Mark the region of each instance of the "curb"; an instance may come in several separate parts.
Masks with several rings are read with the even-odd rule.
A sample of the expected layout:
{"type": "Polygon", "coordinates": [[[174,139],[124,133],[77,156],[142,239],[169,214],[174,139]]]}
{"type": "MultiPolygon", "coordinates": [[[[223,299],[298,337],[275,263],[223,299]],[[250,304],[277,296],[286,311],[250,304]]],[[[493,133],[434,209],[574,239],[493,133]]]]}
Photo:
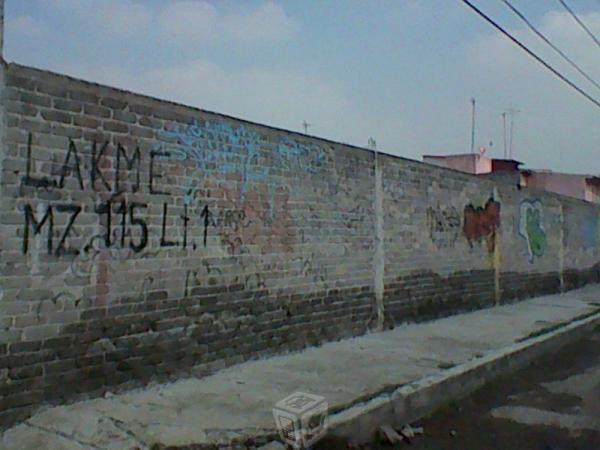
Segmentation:
{"type": "Polygon", "coordinates": [[[557,350],[561,347],[586,335],[600,324],[600,311],[581,319],[573,321],[559,328],[494,351],[484,356],[442,371],[399,387],[390,393],[383,394],[329,416],[327,434],[348,439],[353,443],[363,443],[371,441],[379,426],[386,424],[398,427],[417,420],[431,413],[445,402],[466,396],[493,379],[520,369],[542,355],[557,350]]]}

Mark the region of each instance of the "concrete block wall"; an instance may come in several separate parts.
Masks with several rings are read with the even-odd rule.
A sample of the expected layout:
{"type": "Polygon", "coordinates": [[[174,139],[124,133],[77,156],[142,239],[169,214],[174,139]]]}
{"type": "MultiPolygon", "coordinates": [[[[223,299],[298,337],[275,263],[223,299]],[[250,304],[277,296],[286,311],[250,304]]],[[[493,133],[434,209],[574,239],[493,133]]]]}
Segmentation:
{"type": "Polygon", "coordinates": [[[521,190],[453,171],[289,132],[10,63],[5,69],[2,91],[3,136],[1,158],[0,209],[0,425],[5,426],[27,416],[39,404],[99,394],[110,386],[131,387],[151,379],[166,380],[192,372],[201,375],[239,362],[393,326],[401,322],[427,319],[598,280],[598,207],[541,192],[521,190]],[[591,219],[597,235],[580,226],[579,216],[591,219]]]}
{"type": "Polygon", "coordinates": [[[578,287],[600,279],[600,268],[598,264],[599,256],[600,228],[600,218],[597,205],[582,202],[563,202],[564,228],[564,247],[564,271],[563,276],[565,288],[569,289],[578,287]]]}
{"type": "Polygon", "coordinates": [[[490,243],[486,236],[472,236],[470,240],[465,237],[463,222],[465,205],[485,205],[493,192],[493,184],[459,172],[445,170],[438,167],[386,156],[382,162],[384,174],[383,179],[386,251],[385,278],[385,312],[390,325],[409,320],[422,320],[493,304],[494,300],[494,270],[487,250],[490,243]]]}

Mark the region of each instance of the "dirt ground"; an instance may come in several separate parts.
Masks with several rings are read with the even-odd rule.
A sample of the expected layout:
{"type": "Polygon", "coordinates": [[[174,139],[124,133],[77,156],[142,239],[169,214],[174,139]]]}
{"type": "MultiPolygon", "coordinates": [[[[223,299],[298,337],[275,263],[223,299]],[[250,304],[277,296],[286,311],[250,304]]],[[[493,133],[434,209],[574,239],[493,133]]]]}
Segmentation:
{"type": "Polygon", "coordinates": [[[548,355],[514,374],[493,381],[466,398],[450,402],[432,415],[413,425],[424,427],[424,435],[414,437],[411,441],[393,445],[377,442],[359,447],[350,447],[347,442],[326,437],[314,446],[314,450],[329,450],[355,448],[370,449],[457,450],[485,449],[496,450],[600,450],[600,326],[593,333],[573,344],[568,345],[555,354],[548,355]]]}

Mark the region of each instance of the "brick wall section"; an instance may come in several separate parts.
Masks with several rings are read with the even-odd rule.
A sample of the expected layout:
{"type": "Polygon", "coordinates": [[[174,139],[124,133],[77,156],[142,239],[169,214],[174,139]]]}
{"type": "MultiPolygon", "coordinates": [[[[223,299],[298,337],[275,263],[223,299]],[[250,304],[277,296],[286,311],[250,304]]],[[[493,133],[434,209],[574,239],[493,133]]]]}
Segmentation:
{"type": "Polygon", "coordinates": [[[38,404],[102,393],[107,386],[129,387],[152,379],[167,380],[190,372],[207,373],[235,363],[363,333],[379,324],[390,327],[405,321],[422,320],[598,280],[598,235],[593,241],[591,227],[598,233],[598,207],[557,196],[514,188],[453,171],[379,154],[380,179],[375,176],[375,155],[369,151],[243,121],[13,64],[7,70],[2,99],[6,122],[1,158],[0,276],[0,423],[5,426],[28,415],[38,404]],[[382,286],[383,299],[376,299],[375,286],[382,286]],[[588,228],[578,226],[583,218],[593,222],[588,228]]]}
{"type": "Polygon", "coordinates": [[[600,219],[597,206],[584,202],[565,202],[563,206],[564,216],[565,266],[564,279],[565,287],[569,289],[579,287],[587,283],[600,281],[600,264],[598,264],[598,243],[600,239],[600,219]]]}

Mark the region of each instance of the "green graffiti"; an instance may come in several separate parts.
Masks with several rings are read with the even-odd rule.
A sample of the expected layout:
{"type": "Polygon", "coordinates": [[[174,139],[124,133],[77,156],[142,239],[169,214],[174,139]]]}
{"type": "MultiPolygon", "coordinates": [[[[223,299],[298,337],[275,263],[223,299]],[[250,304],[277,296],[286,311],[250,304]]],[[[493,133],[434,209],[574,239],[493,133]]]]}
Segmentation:
{"type": "Polygon", "coordinates": [[[540,211],[531,209],[526,210],[526,231],[529,237],[529,244],[533,255],[539,257],[543,255],[546,244],[546,236],[541,226],[541,222],[540,211]]]}
{"type": "Polygon", "coordinates": [[[522,201],[520,208],[520,213],[519,234],[526,240],[528,253],[530,262],[533,263],[535,257],[542,257],[545,251],[547,240],[543,220],[543,211],[541,201],[522,201]]]}

